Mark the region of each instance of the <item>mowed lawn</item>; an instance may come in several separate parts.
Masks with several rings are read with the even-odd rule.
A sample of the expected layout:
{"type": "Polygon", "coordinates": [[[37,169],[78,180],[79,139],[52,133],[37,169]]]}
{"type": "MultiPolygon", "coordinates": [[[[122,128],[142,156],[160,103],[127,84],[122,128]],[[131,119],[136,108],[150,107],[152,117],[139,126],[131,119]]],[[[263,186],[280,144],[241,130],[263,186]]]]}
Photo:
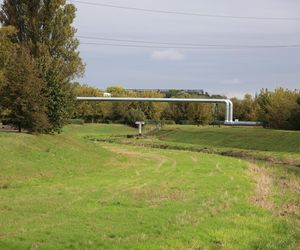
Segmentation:
{"type": "Polygon", "coordinates": [[[299,171],[282,169],[271,173],[266,169],[239,159],[193,152],[144,148],[99,142],[93,142],[87,139],[88,136],[104,136],[136,133],[135,129],[119,125],[91,125],[79,126],[73,125],[65,128],[61,135],[35,135],[12,133],[0,133],[0,249],[300,249],[299,212],[299,171]],[[278,179],[272,175],[278,174],[278,179]]]}

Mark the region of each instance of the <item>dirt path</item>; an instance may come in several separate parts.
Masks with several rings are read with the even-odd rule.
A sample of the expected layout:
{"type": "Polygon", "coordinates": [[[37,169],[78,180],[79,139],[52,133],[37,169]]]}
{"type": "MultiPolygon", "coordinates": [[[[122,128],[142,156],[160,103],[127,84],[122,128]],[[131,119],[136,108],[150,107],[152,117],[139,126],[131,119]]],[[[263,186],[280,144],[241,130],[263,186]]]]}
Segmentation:
{"type": "Polygon", "coordinates": [[[131,157],[145,159],[145,158],[150,159],[157,161],[157,167],[160,168],[168,161],[172,163],[172,167],[176,167],[177,163],[177,161],[176,160],[161,154],[155,153],[151,153],[135,151],[127,149],[127,148],[115,146],[110,146],[104,145],[102,147],[108,150],[117,154],[120,154],[125,155],[131,157]]]}
{"type": "Polygon", "coordinates": [[[220,149],[200,147],[196,147],[177,145],[162,143],[155,143],[140,141],[141,142],[126,140],[121,140],[117,141],[109,138],[104,139],[91,139],[91,140],[100,142],[104,142],[123,145],[128,145],[144,147],[151,148],[164,149],[184,151],[199,152],[210,154],[214,154],[248,160],[251,161],[263,161],[268,162],[272,164],[279,164],[288,166],[293,167],[300,167],[300,157],[289,157],[291,156],[283,157],[278,157],[273,155],[261,154],[257,152],[249,150],[229,149],[220,149]]]}

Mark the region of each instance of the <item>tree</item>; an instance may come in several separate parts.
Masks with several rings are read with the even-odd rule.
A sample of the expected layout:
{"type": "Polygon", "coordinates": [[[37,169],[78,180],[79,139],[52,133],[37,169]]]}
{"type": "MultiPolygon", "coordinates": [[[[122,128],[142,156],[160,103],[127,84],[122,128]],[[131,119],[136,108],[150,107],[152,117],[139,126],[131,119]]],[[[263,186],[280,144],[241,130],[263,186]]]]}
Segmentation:
{"type": "Polygon", "coordinates": [[[207,125],[213,122],[213,106],[210,104],[203,104],[193,103],[189,105],[188,112],[188,118],[191,122],[196,124],[199,125],[207,125]]]}
{"type": "MultiPolygon", "coordinates": [[[[104,120],[103,108],[104,104],[103,103],[95,102],[77,102],[75,106],[74,117],[77,118],[84,119],[85,122],[97,122],[100,120],[104,120]]],[[[74,83],[73,86],[73,93],[77,96],[96,96],[100,97],[103,96],[103,92],[95,88],[91,87],[87,85],[82,85],[78,83],[74,83]]]]}
{"type": "Polygon", "coordinates": [[[132,126],[136,126],[135,122],[140,121],[145,121],[146,118],[144,112],[139,109],[133,109],[133,108],[129,110],[126,113],[125,117],[125,121],[128,125],[132,126]]]}
{"type": "MultiPolygon", "coordinates": [[[[188,103],[168,103],[168,108],[163,114],[166,118],[171,119],[177,123],[181,123],[185,121],[189,120],[188,115],[188,111],[190,104],[188,103]]],[[[189,98],[191,97],[190,94],[183,91],[175,90],[171,90],[167,92],[166,95],[169,98],[189,98]]]]}
{"type": "Polygon", "coordinates": [[[0,30],[0,77],[0,83],[4,78],[4,71],[9,62],[12,60],[12,57],[16,50],[17,47],[18,46],[10,41],[11,37],[15,35],[17,31],[16,30],[14,27],[10,26],[11,27],[1,27],[0,30]]]}
{"type": "Polygon", "coordinates": [[[43,132],[49,128],[49,122],[46,113],[47,109],[45,100],[45,96],[41,95],[42,81],[38,76],[38,72],[34,62],[25,48],[19,47],[13,52],[3,71],[3,77],[0,86],[0,94],[1,106],[9,111],[6,118],[7,118],[9,123],[15,125],[21,133],[21,128],[26,128],[34,132],[43,132]]]}
{"type": "Polygon", "coordinates": [[[84,70],[84,66],[77,50],[79,42],[74,36],[76,31],[72,26],[75,16],[76,9],[74,5],[70,4],[66,4],[66,0],[4,0],[0,14],[0,20],[3,26],[13,25],[18,31],[12,40],[17,43],[28,49],[31,55],[35,60],[40,78],[45,82],[40,92],[47,97],[47,114],[51,124],[50,131],[59,131],[66,121],[71,115],[72,111],[71,109],[74,99],[69,82],[76,77],[82,74],[84,70]]]}
{"type": "Polygon", "coordinates": [[[111,96],[118,97],[125,96],[126,94],[126,90],[121,86],[111,86],[109,87],[108,87],[106,91],[111,94],[113,95],[111,96]]]}
{"type": "Polygon", "coordinates": [[[293,129],[300,130],[300,94],[299,92],[297,100],[297,104],[295,108],[293,109],[291,117],[291,124],[293,129]]]}
{"type": "Polygon", "coordinates": [[[293,91],[285,90],[282,88],[278,88],[273,92],[263,89],[260,93],[256,100],[258,105],[258,119],[263,122],[269,127],[279,129],[292,129],[293,127],[292,122],[291,124],[292,116],[293,112],[297,106],[297,99],[299,95],[298,91],[293,91]]]}
{"type": "Polygon", "coordinates": [[[243,121],[256,121],[257,119],[257,113],[256,115],[257,109],[257,104],[255,100],[250,94],[246,94],[244,97],[244,99],[238,99],[235,97],[230,100],[233,102],[234,112],[234,118],[243,121]]]}
{"type": "MultiPolygon", "coordinates": [[[[18,46],[10,41],[11,37],[15,35],[16,34],[16,30],[15,28],[10,26],[11,27],[1,27],[0,30],[0,89],[2,85],[3,86],[5,79],[5,70],[8,64],[13,60],[14,54],[15,53],[18,46]]],[[[0,118],[4,118],[7,113],[7,111],[3,106],[3,102],[2,104],[1,100],[3,97],[0,92],[0,118]]]]}

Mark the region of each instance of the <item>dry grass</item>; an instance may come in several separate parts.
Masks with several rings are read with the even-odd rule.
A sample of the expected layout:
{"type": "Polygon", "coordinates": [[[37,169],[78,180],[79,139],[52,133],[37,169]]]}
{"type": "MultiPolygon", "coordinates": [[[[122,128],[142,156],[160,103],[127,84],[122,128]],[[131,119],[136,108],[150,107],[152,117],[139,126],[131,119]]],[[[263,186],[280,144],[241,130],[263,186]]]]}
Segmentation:
{"type": "Polygon", "coordinates": [[[272,189],[273,181],[268,172],[266,168],[259,167],[253,163],[249,163],[249,171],[255,183],[255,193],[251,198],[251,202],[252,202],[260,207],[269,209],[273,209],[274,207],[273,203],[269,199],[272,193],[272,189]]]}
{"type": "Polygon", "coordinates": [[[280,177],[282,178],[277,178],[277,181],[278,185],[284,189],[286,189],[292,191],[296,193],[300,193],[300,185],[299,178],[297,179],[290,179],[290,178],[288,179],[284,177],[280,177]]]}
{"type": "Polygon", "coordinates": [[[191,156],[191,160],[196,163],[198,162],[198,161],[197,157],[193,156],[191,156]]]}
{"type": "Polygon", "coordinates": [[[255,191],[254,195],[250,198],[251,202],[262,208],[270,210],[276,215],[284,216],[291,215],[300,215],[300,200],[293,200],[285,202],[279,205],[275,205],[272,200],[272,196],[277,192],[274,190],[278,189],[277,195],[284,196],[287,190],[291,191],[295,193],[299,193],[300,187],[299,182],[295,179],[288,179],[276,176],[277,175],[272,174],[270,170],[264,166],[260,167],[253,163],[249,163],[249,172],[255,183],[255,191]]]}
{"type": "Polygon", "coordinates": [[[176,216],[176,223],[182,226],[187,225],[195,225],[199,223],[200,217],[199,215],[195,216],[195,213],[192,213],[188,211],[184,211],[176,216]]]}
{"type": "Polygon", "coordinates": [[[300,202],[298,201],[291,201],[281,206],[281,208],[280,215],[283,216],[289,215],[291,214],[296,215],[300,215],[300,202]]]}

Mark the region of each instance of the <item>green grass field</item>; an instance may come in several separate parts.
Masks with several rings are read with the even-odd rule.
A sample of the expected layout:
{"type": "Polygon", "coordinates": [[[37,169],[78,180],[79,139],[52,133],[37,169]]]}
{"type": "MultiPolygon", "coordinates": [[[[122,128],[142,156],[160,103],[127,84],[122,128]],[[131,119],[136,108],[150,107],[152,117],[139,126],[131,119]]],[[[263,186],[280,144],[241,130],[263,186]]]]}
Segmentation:
{"type": "Polygon", "coordinates": [[[222,128],[214,127],[181,126],[176,125],[172,126],[168,126],[160,131],[157,135],[160,139],[174,142],[195,144],[210,147],[224,147],[244,149],[265,151],[297,153],[300,155],[300,131],[293,131],[275,130],[259,128],[239,127],[220,127],[222,128]]]}
{"type": "MultiPolygon", "coordinates": [[[[298,168],[292,168],[252,163],[236,158],[179,150],[156,149],[149,147],[92,141],[91,137],[106,138],[112,135],[134,134],[137,130],[120,125],[72,125],[65,128],[61,135],[36,135],[12,133],[0,133],[0,249],[300,249],[300,178],[298,168]]],[[[300,133],[268,130],[248,130],[236,128],[231,129],[205,128],[206,135],[200,136],[198,127],[168,127],[157,133],[158,139],[178,143],[200,144],[209,146],[241,148],[298,154],[299,150],[300,133]],[[244,145],[244,139],[257,132],[267,140],[258,142],[248,139],[244,145]],[[231,138],[231,144],[224,145],[223,137],[231,138]]]]}

